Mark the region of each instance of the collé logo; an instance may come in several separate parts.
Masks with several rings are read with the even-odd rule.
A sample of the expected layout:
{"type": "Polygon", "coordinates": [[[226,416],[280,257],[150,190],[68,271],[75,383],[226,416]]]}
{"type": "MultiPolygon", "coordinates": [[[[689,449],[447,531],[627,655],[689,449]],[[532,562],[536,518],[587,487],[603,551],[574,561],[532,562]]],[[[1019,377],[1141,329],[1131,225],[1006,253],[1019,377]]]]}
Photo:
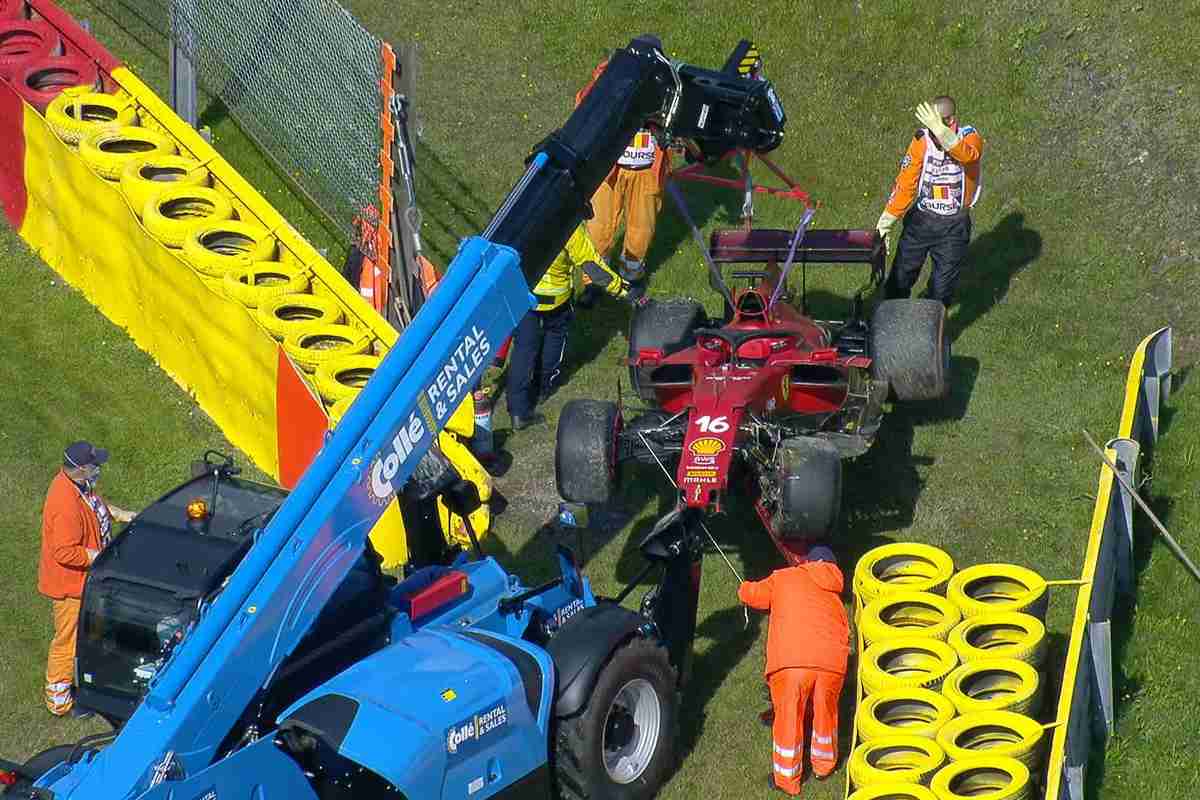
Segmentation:
{"type": "Polygon", "coordinates": [[[476,741],[507,723],[507,709],[505,704],[501,703],[488,711],[475,715],[469,720],[449,729],[446,736],[446,743],[447,753],[456,754],[461,746],[472,741],[476,741]]]}
{"type": "Polygon", "coordinates": [[[392,483],[400,467],[411,454],[416,445],[426,433],[426,427],[419,414],[412,412],[407,423],[401,427],[391,442],[391,451],[385,454],[381,453],[372,466],[370,473],[370,487],[372,493],[377,502],[386,503],[397,490],[392,483]]]}

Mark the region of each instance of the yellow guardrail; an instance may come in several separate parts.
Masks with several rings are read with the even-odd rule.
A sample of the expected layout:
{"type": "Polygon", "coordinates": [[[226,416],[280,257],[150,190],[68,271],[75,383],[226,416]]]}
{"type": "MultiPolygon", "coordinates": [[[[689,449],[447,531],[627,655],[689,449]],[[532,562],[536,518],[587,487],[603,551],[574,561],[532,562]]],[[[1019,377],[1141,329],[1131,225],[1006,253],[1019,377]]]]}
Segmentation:
{"type": "MultiPolygon", "coordinates": [[[[1085,783],[1085,772],[1090,752],[1113,731],[1114,705],[1112,678],[1111,614],[1117,590],[1132,591],[1132,523],[1133,503],[1108,467],[1101,464],[1096,501],[1071,629],[1048,762],[1045,799],[1082,800],[1085,783]]],[[[1171,388],[1171,328],[1163,328],[1142,340],[1131,359],[1117,436],[1106,444],[1106,454],[1134,487],[1141,457],[1154,446],[1158,436],[1160,410],[1171,388]]]]}

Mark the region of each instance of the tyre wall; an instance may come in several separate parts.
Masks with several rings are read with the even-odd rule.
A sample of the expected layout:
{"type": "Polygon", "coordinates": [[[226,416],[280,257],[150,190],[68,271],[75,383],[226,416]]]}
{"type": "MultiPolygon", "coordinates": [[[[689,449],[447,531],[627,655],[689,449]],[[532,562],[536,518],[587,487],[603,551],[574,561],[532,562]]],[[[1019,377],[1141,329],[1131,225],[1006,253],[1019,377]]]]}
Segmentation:
{"type": "MultiPolygon", "coordinates": [[[[331,422],[332,403],[321,398],[312,375],[299,368],[248,307],[221,290],[221,281],[188,265],[178,249],[166,246],[148,231],[117,182],[102,176],[54,132],[43,113],[47,99],[21,80],[21,64],[4,70],[0,61],[0,203],[7,219],[44,261],[121,328],[175,380],[258,467],[285,486],[293,486],[321,446],[331,422]]],[[[135,103],[141,127],[166,134],[180,155],[196,160],[209,172],[212,188],[231,200],[237,219],[265,230],[276,247],[275,260],[306,275],[310,293],[334,302],[345,324],[369,335],[369,352],[382,356],[398,337],[394,330],[301,235],[194,130],[182,122],[159,97],[62,11],[46,0],[30,0],[23,16],[48,23],[61,37],[60,51],[95,69],[95,78],[80,80],[135,103]]],[[[442,438],[446,452],[464,477],[477,483],[485,503],[471,519],[477,532],[489,529],[491,481],[460,440],[472,434],[473,417],[469,395],[442,438]]],[[[371,535],[389,567],[405,562],[407,555],[401,517],[395,499],[371,535]]],[[[462,522],[442,509],[441,520],[448,539],[468,541],[462,522]]]]}

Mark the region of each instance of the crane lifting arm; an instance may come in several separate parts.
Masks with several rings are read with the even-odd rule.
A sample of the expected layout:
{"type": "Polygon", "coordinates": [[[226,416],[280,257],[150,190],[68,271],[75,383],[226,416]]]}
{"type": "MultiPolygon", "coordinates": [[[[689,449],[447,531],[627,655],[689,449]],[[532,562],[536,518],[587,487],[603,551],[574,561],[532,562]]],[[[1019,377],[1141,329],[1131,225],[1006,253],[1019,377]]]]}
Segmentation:
{"type": "Polygon", "coordinates": [[[253,546],[154,679],[145,698],[112,743],[92,758],[75,763],[49,786],[54,798],[135,798],[166,779],[190,775],[213,764],[220,745],[254,696],[299,642],[364,550],[369,531],[432,445],[435,435],[490,361],[489,355],[532,307],[531,289],[589,210],[588,201],[636,131],[649,123],[669,139],[684,139],[715,158],[737,147],[766,153],[780,144],[785,117],[771,85],[668,61],[656,39],[642,36],[616,52],[588,98],[534,150],[526,170],[482,235],[464,240],[439,286],[380,365],[294,489],[255,538],[253,546]]]}

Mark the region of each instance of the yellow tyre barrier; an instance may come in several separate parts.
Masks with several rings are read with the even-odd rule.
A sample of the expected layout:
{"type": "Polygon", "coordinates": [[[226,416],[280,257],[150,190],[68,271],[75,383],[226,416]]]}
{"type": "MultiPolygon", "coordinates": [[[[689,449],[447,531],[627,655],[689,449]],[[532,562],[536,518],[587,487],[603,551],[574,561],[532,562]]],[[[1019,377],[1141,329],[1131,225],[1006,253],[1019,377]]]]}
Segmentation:
{"type": "Polygon", "coordinates": [[[266,229],[254,224],[236,220],[226,220],[207,223],[190,229],[182,247],[184,260],[200,273],[222,279],[230,271],[260,261],[268,262],[274,260],[277,250],[276,240],[266,229]]]}
{"type": "Polygon", "coordinates": [[[957,761],[975,758],[983,755],[1009,757],[1019,760],[1032,772],[1038,768],[1042,757],[1041,747],[1045,731],[1042,725],[1025,715],[1004,711],[974,713],[958,717],[941,728],[936,739],[949,759],[957,761]]]}
{"type": "Polygon", "coordinates": [[[1032,716],[1041,700],[1040,677],[1037,669],[1027,663],[1013,659],[982,659],[969,662],[958,667],[945,678],[941,691],[955,706],[962,715],[985,711],[999,711],[1004,710],[1032,716]]]}
{"type": "Polygon", "coordinates": [[[119,180],[122,170],[128,162],[149,156],[175,154],[177,150],[175,143],[165,134],[149,128],[133,126],[123,126],[111,128],[105,127],[95,130],[79,142],[79,153],[87,165],[99,175],[113,181],[119,180]]]}
{"type": "Polygon", "coordinates": [[[851,784],[857,788],[880,784],[899,783],[920,784],[927,783],[931,775],[945,763],[945,754],[935,741],[919,736],[891,736],[871,740],[860,744],[852,753],[848,763],[851,784]]]}
{"type": "Polygon", "coordinates": [[[944,641],[961,619],[961,613],[955,605],[944,597],[927,592],[899,591],[877,597],[866,606],[862,613],[859,625],[865,640],[870,643],[901,637],[922,636],[944,641]]]}
{"type": "Polygon", "coordinates": [[[855,568],[853,581],[854,589],[865,603],[881,595],[896,591],[918,591],[942,593],[943,588],[954,572],[953,560],[945,551],[932,546],[914,543],[894,543],[872,549],[860,558],[855,568]]]}
{"type": "Polygon", "coordinates": [[[857,789],[849,796],[848,800],[938,800],[929,788],[918,784],[892,783],[882,783],[857,789]]]}
{"type": "Polygon", "coordinates": [[[128,97],[120,97],[94,91],[90,85],[65,88],[47,107],[45,117],[48,124],[61,141],[72,147],[77,147],[80,141],[88,135],[101,129],[136,125],[138,120],[135,103],[128,97]]]}
{"type": "Polygon", "coordinates": [[[298,366],[310,373],[315,371],[321,364],[343,356],[363,354],[371,347],[371,338],[369,334],[361,330],[342,323],[337,324],[316,324],[294,330],[283,341],[284,350],[298,366]]]}
{"type": "Polygon", "coordinates": [[[181,248],[191,233],[206,223],[230,220],[234,212],[232,202],[223,194],[211,188],[199,186],[161,184],[158,191],[151,193],[140,212],[145,229],[166,247],[181,248]]]}
{"type": "Polygon", "coordinates": [[[314,378],[314,384],[320,396],[328,401],[336,402],[345,397],[354,396],[362,388],[381,362],[381,357],[370,355],[355,355],[328,361],[317,368],[314,378]]]}
{"type": "MultiPolygon", "coordinates": [[[[267,299],[258,306],[256,317],[262,326],[275,338],[282,341],[291,333],[296,330],[309,327],[315,323],[324,324],[333,324],[341,321],[343,314],[341,307],[332,300],[308,294],[286,294],[267,299]]],[[[334,400],[341,398],[327,398],[334,400]]]]}
{"type": "Polygon", "coordinates": [[[194,159],[180,155],[156,155],[129,161],[121,171],[120,186],[129,204],[138,216],[142,217],[148,200],[168,185],[184,185],[194,187],[207,187],[209,180],[209,172],[194,159]]]}
{"type": "Polygon", "coordinates": [[[1027,767],[1018,760],[1000,756],[982,756],[975,758],[951,762],[935,773],[929,785],[937,800],[967,800],[973,798],[985,798],[989,800],[1026,800],[1031,797],[1030,773],[1027,767]]]}
{"type": "Polygon", "coordinates": [[[882,783],[855,790],[847,800],[938,800],[930,789],[919,784],[903,783],[882,783]]]}
{"type": "Polygon", "coordinates": [[[885,736],[908,735],[935,739],[940,731],[958,713],[949,699],[935,691],[923,688],[901,688],[877,692],[864,697],[857,713],[858,733],[861,739],[865,741],[885,736]]]}
{"type": "Polygon", "coordinates": [[[957,655],[946,643],[937,640],[919,637],[902,637],[876,643],[867,648],[862,657],[860,678],[865,692],[869,694],[894,689],[918,687],[936,689],[957,665],[957,655]]]}
{"type": "Polygon", "coordinates": [[[1015,565],[994,563],[977,565],[966,568],[954,575],[948,583],[946,594],[949,599],[959,606],[964,618],[999,612],[1023,612],[1031,614],[1044,622],[1048,598],[1046,581],[1034,571],[1015,565]]]}
{"type": "Polygon", "coordinates": [[[951,631],[947,641],[955,650],[963,663],[988,658],[1013,658],[1038,667],[1042,662],[1046,653],[1045,625],[1033,615],[1016,612],[1005,612],[980,615],[963,620],[951,631]]]}
{"type": "Polygon", "coordinates": [[[263,300],[286,294],[304,293],[308,288],[310,282],[307,274],[301,267],[288,265],[278,262],[265,262],[256,262],[228,271],[223,278],[224,290],[229,297],[250,308],[257,308],[263,300]]]}
{"type": "Polygon", "coordinates": [[[333,429],[349,408],[353,401],[356,395],[349,395],[337,401],[328,409],[327,414],[329,421],[329,428],[333,429]]]}

